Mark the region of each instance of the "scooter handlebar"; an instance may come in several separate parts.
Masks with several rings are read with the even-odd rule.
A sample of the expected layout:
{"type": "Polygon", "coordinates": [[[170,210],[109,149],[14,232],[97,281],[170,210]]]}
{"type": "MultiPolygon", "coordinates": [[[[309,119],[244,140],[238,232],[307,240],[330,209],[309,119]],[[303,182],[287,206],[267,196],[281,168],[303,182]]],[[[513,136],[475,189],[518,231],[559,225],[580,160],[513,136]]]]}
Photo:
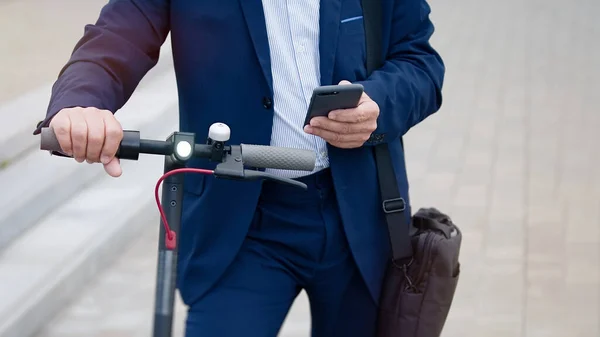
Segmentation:
{"type": "MultiPolygon", "coordinates": [[[[260,145],[241,144],[242,161],[244,166],[257,168],[310,171],[314,170],[316,159],[315,152],[308,150],[260,145]]],[[[132,150],[139,153],[133,153],[133,157],[126,156],[126,159],[138,158],[136,156],[140,153],[162,154],[167,155],[170,149],[167,142],[163,141],[139,139],[139,131],[124,131],[124,140],[129,140],[125,142],[121,142],[117,157],[122,157],[118,154],[124,153],[131,154],[132,150]],[[124,150],[124,143],[133,145],[124,150]]],[[[55,134],[52,128],[46,127],[41,129],[40,149],[55,152],[63,152],[55,134]]],[[[210,154],[209,145],[201,145],[199,144],[195,146],[196,151],[194,151],[196,155],[210,154]]]]}

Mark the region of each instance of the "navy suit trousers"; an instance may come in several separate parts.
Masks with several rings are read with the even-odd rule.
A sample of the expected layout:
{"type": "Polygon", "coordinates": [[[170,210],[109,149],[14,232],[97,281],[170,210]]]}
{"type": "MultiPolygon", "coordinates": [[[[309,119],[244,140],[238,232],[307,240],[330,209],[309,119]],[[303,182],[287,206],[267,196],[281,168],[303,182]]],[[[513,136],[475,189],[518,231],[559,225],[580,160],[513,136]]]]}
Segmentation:
{"type": "Polygon", "coordinates": [[[189,309],[186,325],[186,337],[276,337],[294,300],[303,288],[310,299],[312,337],[373,337],[375,332],[376,306],[357,268],[348,245],[340,217],[329,168],[318,173],[297,179],[308,185],[308,191],[271,182],[264,183],[260,200],[247,236],[236,258],[210,291],[189,309]]]}

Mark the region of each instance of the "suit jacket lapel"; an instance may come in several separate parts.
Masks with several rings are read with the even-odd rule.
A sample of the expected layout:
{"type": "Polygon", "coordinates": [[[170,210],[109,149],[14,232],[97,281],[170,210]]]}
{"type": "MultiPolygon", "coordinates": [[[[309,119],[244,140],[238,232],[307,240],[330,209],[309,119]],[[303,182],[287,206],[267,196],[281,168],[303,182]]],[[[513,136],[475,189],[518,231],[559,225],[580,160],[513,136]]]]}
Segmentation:
{"type": "Polygon", "coordinates": [[[320,52],[320,59],[321,85],[336,84],[338,83],[331,83],[333,75],[333,68],[335,61],[335,57],[337,49],[341,15],[341,0],[328,0],[324,1],[321,1],[320,10],[320,40],[319,44],[320,52]]]}
{"type": "Polygon", "coordinates": [[[243,12],[255,50],[264,75],[267,80],[271,93],[273,92],[270,53],[263,8],[261,0],[239,0],[243,12]]]}

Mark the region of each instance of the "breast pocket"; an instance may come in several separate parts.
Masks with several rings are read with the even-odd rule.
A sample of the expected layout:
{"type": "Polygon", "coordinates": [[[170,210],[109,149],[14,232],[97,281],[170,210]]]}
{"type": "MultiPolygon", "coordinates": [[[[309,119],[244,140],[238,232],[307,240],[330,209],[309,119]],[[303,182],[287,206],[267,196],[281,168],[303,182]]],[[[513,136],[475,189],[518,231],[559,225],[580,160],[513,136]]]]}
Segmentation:
{"type": "Polygon", "coordinates": [[[364,27],[363,16],[353,16],[341,20],[340,25],[340,30],[342,34],[351,34],[349,35],[358,34],[364,34],[364,27]]]}
{"type": "Polygon", "coordinates": [[[349,16],[340,21],[340,31],[338,41],[337,56],[335,73],[340,77],[352,81],[361,80],[365,78],[366,74],[366,70],[365,66],[366,56],[364,26],[363,16],[349,16]]]}

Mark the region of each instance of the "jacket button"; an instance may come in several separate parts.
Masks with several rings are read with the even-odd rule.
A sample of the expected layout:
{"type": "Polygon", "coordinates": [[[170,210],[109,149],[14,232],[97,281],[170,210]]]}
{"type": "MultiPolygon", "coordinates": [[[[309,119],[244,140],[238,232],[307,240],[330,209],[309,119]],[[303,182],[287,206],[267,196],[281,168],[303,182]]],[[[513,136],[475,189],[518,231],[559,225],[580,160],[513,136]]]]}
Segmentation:
{"type": "Polygon", "coordinates": [[[262,101],[264,109],[271,109],[273,104],[271,99],[270,98],[265,96],[262,101]]]}

